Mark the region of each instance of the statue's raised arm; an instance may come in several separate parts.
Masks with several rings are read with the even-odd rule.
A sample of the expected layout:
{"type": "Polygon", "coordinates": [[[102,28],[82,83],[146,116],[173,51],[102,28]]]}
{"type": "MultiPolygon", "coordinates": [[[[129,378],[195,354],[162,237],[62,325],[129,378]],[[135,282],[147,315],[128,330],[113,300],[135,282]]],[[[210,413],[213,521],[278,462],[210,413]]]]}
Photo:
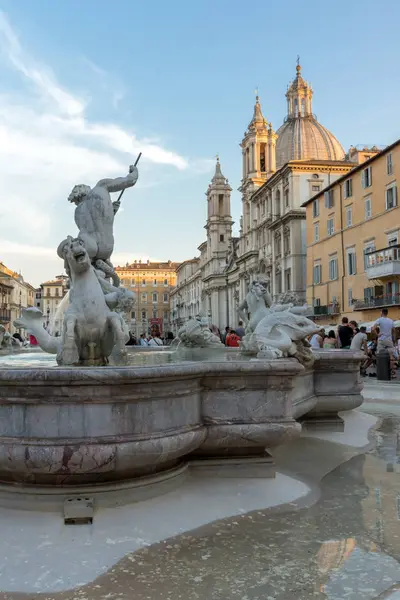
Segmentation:
{"type": "Polygon", "coordinates": [[[106,188],[108,192],[118,192],[134,186],[137,181],[138,177],[138,170],[136,166],[132,165],[129,167],[129,171],[128,176],[111,179],[112,178],[103,179],[98,182],[95,187],[100,186],[106,188]]]}

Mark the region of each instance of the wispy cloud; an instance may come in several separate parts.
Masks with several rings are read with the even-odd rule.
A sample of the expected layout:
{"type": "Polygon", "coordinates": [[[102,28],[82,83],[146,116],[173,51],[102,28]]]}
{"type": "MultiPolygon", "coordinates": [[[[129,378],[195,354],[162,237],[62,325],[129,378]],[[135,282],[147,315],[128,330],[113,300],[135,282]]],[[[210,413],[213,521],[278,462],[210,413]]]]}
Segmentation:
{"type": "MultiPolygon", "coordinates": [[[[6,77],[2,77],[2,91],[0,95],[0,187],[3,191],[3,201],[0,206],[0,236],[5,240],[16,239],[0,247],[2,254],[21,256],[30,255],[30,259],[49,258],[54,251],[22,243],[27,239],[53,242],[62,236],[73,231],[74,223],[65,199],[73,185],[79,182],[94,183],[105,176],[118,176],[124,173],[132,159],[140,150],[143,154],[143,163],[151,162],[181,171],[191,170],[187,159],[176,152],[167,148],[157,139],[138,139],[134,131],[130,131],[113,122],[101,122],[90,118],[90,106],[85,101],[85,93],[77,94],[59,83],[55,74],[48,66],[41,63],[26,49],[4,13],[0,10],[0,72],[10,69],[19,76],[22,84],[20,93],[15,93],[15,85],[8,94],[5,85],[6,77]],[[70,231],[65,232],[65,219],[67,215],[71,225],[70,231]],[[27,254],[23,253],[24,248],[29,250],[27,254]]],[[[86,59],[87,66],[99,77],[107,77],[105,71],[99,66],[86,59]]],[[[120,103],[123,93],[122,89],[110,102],[120,103]]]]}

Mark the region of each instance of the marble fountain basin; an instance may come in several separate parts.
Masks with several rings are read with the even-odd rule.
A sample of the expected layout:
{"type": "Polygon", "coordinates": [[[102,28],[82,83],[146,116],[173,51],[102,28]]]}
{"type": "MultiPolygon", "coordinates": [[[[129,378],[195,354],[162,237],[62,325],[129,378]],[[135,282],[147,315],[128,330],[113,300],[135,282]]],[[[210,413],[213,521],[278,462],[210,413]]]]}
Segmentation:
{"type": "MultiPolygon", "coordinates": [[[[103,494],[112,503],[138,500],[167,491],[182,481],[189,468],[208,475],[261,477],[274,475],[273,449],[299,435],[303,426],[341,427],[338,411],[354,409],[362,403],[359,367],[363,355],[349,351],[320,351],[312,370],[307,370],[294,359],[264,360],[244,360],[238,352],[228,352],[212,361],[198,360],[182,360],[149,366],[103,367],[56,367],[48,357],[41,363],[39,354],[32,355],[33,366],[21,366],[21,355],[16,359],[0,357],[0,504],[9,502],[16,506],[15,493],[25,499],[31,495],[50,501],[51,497],[78,493],[103,494]]],[[[140,356],[168,356],[168,352],[142,353],[135,350],[130,354],[140,356]]]]}

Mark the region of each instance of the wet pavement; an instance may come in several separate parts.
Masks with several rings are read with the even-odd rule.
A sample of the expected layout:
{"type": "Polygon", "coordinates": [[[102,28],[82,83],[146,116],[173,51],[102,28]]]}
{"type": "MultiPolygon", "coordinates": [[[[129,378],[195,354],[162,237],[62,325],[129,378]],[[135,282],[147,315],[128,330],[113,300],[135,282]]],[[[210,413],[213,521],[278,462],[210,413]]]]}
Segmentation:
{"type": "MultiPolygon", "coordinates": [[[[328,474],[319,485],[321,497],[310,507],[295,503],[277,508],[261,510],[216,522],[128,555],[106,573],[90,584],[72,591],[50,594],[36,594],[0,593],[0,600],[196,600],[311,600],[400,600],[400,418],[382,414],[376,427],[370,434],[371,446],[367,452],[354,456],[354,449],[342,447],[343,463],[328,474]]],[[[295,456],[289,447],[276,458],[281,469],[301,478],[318,470],[319,465],[338,452],[336,443],[312,439],[300,441],[301,446],[295,456]]]]}

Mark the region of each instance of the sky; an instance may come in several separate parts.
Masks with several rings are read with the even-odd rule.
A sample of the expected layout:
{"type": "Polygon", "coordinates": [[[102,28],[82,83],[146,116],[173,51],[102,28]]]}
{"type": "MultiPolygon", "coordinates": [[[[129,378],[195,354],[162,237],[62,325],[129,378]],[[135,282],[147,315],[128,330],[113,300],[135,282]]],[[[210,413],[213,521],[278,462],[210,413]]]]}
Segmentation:
{"type": "Polygon", "coordinates": [[[62,272],[62,264],[55,251],[61,239],[76,234],[72,205],[66,201],[73,186],[79,182],[93,186],[100,178],[124,175],[141,150],[138,185],[125,192],[114,226],[115,240],[114,264],[124,264],[140,258],[179,261],[194,257],[205,236],[206,191],[214,171],[215,155],[219,154],[223,172],[232,186],[232,214],[237,234],[240,215],[241,139],[253,113],[254,90],[258,88],[264,115],[277,131],[285,116],[287,86],[295,75],[296,58],[299,54],[303,75],[314,87],[313,110],[320,122],[334,133],[346,150],[356,144],[389,144],[400,137],[398,110],[400,91],[400,47],[397,41],[400,6],[399,0],[388,0],[382,7],[373,0],[338,1],[329,4],[312,0],[288,0],[284,3],[232,0],[133,2],[129,0],[39,0],[0,0],[0,260],[35,285],[62,272]]]}

